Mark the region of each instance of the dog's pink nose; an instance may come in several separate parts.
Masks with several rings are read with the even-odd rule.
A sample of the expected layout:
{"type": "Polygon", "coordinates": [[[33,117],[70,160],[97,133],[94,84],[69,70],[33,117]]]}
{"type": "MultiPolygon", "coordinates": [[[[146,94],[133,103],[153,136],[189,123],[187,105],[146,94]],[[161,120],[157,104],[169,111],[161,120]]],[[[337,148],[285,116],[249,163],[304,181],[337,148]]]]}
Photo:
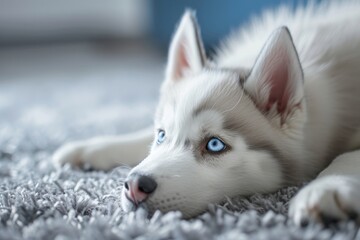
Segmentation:
{"type": "Polygon", "coordinates": [[[125,194],[133,203],[137,205],[142,202],[145,201],[149,194],[153,193],[157,187],[157,182],[156,184],[155,180],[148,176],[135,174],[131,174],[126,181],[125,180],[124,186],[126,190],[125,194]]]}

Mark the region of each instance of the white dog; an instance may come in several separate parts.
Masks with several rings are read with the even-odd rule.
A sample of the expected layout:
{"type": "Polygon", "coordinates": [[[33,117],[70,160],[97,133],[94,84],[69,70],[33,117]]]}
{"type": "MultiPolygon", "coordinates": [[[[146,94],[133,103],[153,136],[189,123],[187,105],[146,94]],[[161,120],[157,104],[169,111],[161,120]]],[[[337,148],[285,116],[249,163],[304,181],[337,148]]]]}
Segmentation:
{"type": "Polygon", "coordinates": [[[164,82],[161,89],[161,96],[155,117],[155,130],[147,130],[126,136],[99,138],[67,144],[55,153],[53,159],[58,164],[69,163],[73,165],[88,164],[95,168],[106,170],[121,164],[135,166],[128,175],[122,194],[122,205],[125,210],[131,210],[143,205],[151,212],[157,209],[163,211],[180,210],[186,218],[203,212],[209,203],[219,203],[227,197],[272,192],[284,186],[314,179],[310,184],[303,188],[291,202],[289,215],[298,225],[308,220],[327,221],[331,219],[342,220],[358,218],[360,211],[360,149],[360,113],[360,1],[341,1],[322,4],[317,7],[310,5],[293,12],[285,8],[267,14],[228,39],[212,62],[206,58],[198,28],[192,12],[186,11],[171,42],[164,82]],[[147,148],[153,142],[149,153],[147,148]]]}

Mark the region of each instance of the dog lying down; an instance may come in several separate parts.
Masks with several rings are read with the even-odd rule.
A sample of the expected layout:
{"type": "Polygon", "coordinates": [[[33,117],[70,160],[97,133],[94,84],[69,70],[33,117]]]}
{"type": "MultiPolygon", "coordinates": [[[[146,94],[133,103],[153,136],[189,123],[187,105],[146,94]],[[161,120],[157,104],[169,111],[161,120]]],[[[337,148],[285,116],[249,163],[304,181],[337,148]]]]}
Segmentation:
{"type": "Polygon", "coordinates": [[[220,203],[227,197],[272,192],[284,186],[311,180],[290,202],[289,217],[298,225],[308,221],[325,221],[330,218],[339,220],[360,219],[360,28],[360,1],[333,1],[323,3],[319,6],[309,5],[293,12],[284,8],[265,15],[226,40],[212,62],[206,57],[199,31],[193,12],[188,10],[184,13],[170,45],[166,70],[153,128],[124,136],[114,137],[110,136],[69,143],[54,152],[53,161],[58,165],[68,163],[75,165],[87,164],[96,169],[107,170],[122,164],[133,166],[124,184],[121,200],[123,209],[129,211],[144,205],[150,212],[180,210],[184,217],[192,217],[206,210],[209,203],[220,203]]]}

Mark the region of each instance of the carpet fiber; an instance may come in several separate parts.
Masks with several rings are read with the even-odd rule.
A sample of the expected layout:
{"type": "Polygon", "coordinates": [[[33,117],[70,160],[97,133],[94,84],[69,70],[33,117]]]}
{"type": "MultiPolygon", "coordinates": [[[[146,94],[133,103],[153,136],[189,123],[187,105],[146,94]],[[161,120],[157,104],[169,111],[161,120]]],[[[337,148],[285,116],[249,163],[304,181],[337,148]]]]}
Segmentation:
{"type": "MultiPolygon", "coordinates": [[[[128,169],[121,167],[108,172],[74,170],[67,166],[57,170],[49,163],[52,152],[64,142],[76,139],[82,139],[103,134],[119,134],[143,127],[151,123],[152,112],[156,103],[156,95],[158,84],[143,82],[139,90],[139,82],[131,83],[124,80],[104,82],[107,76],[96,76],[85,81],[50,82],[44,81],[0,82],[0,239],[159,239],[347,239],[360,238],[357,226],[350,222],[337,225],[327,229],[312,224],[304,228],[295,227],[287,218],[288,201],[297,191],[298,187],[289,187],[272,194],[230,199],[221,206],[210,205],[207,212],[191,220],[183,220],[179,212],[171,212],[164,214],[157,212],[149,220],[143,210],[126,214],[120,209],[119,198],[123,181],[128,169]]],[[[135,71],[132,78],[137,79],[136,74],[142,74],[135,71]]]]}

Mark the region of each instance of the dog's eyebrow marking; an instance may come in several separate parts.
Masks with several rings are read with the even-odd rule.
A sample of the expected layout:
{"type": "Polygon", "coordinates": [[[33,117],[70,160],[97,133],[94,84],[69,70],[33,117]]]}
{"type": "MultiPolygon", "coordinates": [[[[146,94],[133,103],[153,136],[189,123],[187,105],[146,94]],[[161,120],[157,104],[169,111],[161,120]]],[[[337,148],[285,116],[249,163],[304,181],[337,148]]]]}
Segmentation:
{"type": "Polygon", "coordinates": [[[199,114],[200,116],[200,113],[209,109],[210,109],[208,105],[207,103],[206,105],[206,101],[201,104],[193,111],[192,115],[194,118],[198,116],[199,114]]]}
{"type": "Polygon", "coordinates": [[[239,133],[243,132],[241,131],[244,127],[237,118],[226,118],[223,124],[223,127],[224,129],[229,131],[230,132],[241,132],[239,133]]]}
{"type": "Polygon", "coordinates": [[[187,148],[189,148],[191,146],[191,142],[190,139],[186,139],[184,143],[184,147],[187,148]]]}

